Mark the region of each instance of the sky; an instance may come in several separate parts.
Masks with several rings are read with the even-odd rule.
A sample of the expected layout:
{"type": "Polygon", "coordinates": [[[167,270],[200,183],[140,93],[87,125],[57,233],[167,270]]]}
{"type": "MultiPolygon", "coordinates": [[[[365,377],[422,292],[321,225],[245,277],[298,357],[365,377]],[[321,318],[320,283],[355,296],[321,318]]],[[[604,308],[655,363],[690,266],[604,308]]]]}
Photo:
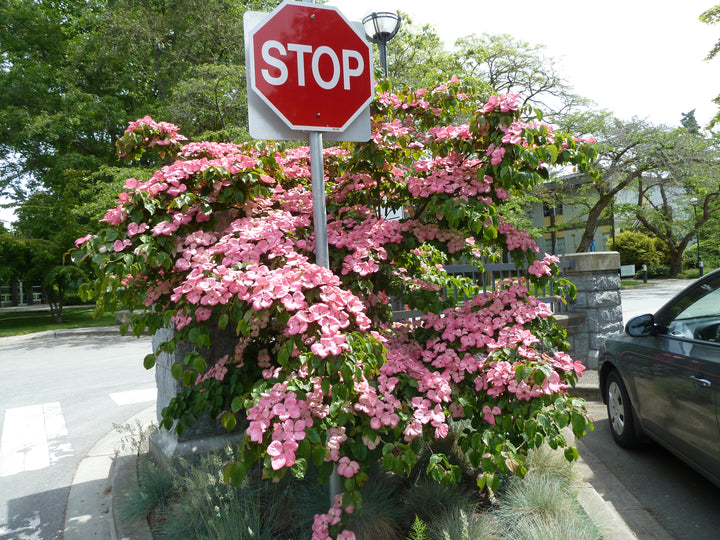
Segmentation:
{"type": "MultiPolygon", "coordinates": [[[[450,51],[458,38],[474,34],[506,34],[534,45],[544,45],[547,57],[555,59],[559,72],[578,94],[593,100],[599,108],[610,110],[618,117],[625,120],[637,117],[655,124],[678,126],[683,113],[696,109],[696,118],[701,125],[707,124],[719,108],[711,100],[720,93],[720,57],[710,61],[703,60],[720,37],[720,24],[712,26],[700,22],[697,17],[720,0],[597,0],[593,2],[555,2],[540,0],[513,0],[509,2],[472,0],[328,0],[328,4],[335,6],[351,21],[358,21],[373,11],[399,10],[409,15],[415,26],[432,24],[450,51]]],[[[0,220],[13,220],[12,212],[0,208],[0,220]]]]}
{"type": "Polygon", "coordinates": [[[336,7],[352,22],[374,11],[401,11],[409,15],[415,26],[429,24],[434,27],[450,51],[458,38],[474,34],[510,34],[513,38],[535,45],[544,45],[546,55],[556,60],[559,72],[579,95],[592,99],[600,109],[608,109],[621,119],[641,118],[655,124],[678,125],[683,113],[696,109],[696,118],[701,125],[707,124],[718,108],[711,100],[720,93],[720,57],[710,61],[703,60],[720,37],[720,24],[712,26],[699,21],[698,16],[720,0],[597,0],[593,2],[555,2],[539,0],[513,0],[509,2],[477,0],[328,0],[328,4],[336,7]]]}

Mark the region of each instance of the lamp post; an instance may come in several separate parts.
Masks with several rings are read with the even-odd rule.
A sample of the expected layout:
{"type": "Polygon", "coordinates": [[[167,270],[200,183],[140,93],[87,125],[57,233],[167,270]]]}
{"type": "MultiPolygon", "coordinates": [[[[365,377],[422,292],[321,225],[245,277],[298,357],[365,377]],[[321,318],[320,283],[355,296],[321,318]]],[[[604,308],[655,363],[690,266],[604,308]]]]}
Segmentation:
{"type": "Polygon", "coordinates": [[[694,221],[696,237],[697,247],[697,266],[699,270],[699,276],[702,277],[704,273],[703,263],[701,258],[700,245],[700,236],[698,222],[697,214],[698,198],[693,198],[688,202],[693,206],[694,216],[694,221]]]}
{"type": "Polygon", "coordinates": [[[391,12],[373,12],[365,17],[362,21],[368,40],[379,45],[381,65],[386,79],[388,75],[387,60],[387,50],[386,45],[397,33],[401,24],[401,18],[397,13],[391,12]]]}

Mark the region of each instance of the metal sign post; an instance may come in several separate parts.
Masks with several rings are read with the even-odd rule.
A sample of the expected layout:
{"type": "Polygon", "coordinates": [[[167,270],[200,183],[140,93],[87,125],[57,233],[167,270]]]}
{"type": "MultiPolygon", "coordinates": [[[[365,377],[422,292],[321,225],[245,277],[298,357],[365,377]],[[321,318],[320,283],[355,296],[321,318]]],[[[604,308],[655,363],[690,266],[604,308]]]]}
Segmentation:
{"type": "Polygon", "coordinates": [[[309,133],[311,164],[312,187],[313,203],[313,217],[315,233],[316,265],[329,269],[329,249],[328,245],[324,174],[323,151],[322,132],[314,132],[309,133]]]}
{"type": "MultiPolygon", "coordinates": [[[[254,138],[277,140],[301,140],[309,133],[315,239],[316,265],[329,269],[329,261],[323,155],[323,133],[332,141],[366,141],[370,139],[370,105],[374,90],[371,47],[367,43],[362,25],[348,22],[336,7],[315,4],[307,0],[301,3],[287,0],[270,13],[246,12],[244,19],[250,133],[254,138]]],[[[340,490],[340,479],[336,468],[331,475],[329,488],[331,503],[340,490]]]]}

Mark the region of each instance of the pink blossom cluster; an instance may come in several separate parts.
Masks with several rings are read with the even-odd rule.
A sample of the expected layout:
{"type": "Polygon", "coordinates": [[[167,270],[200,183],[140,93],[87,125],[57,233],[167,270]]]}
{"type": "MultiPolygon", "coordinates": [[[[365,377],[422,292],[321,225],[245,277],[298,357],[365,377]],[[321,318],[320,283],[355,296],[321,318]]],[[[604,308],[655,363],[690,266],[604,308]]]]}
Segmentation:
{"type": "Polygon", "coordinates": [[[451,126],[435,127],[428,129],[428,136],[437,141],[443,141],[449,139],[463,140],[470,139],[471,135],[469,127],[469,124],[462,124],[458,126],[451,125],[451,126]]]}
{"type": "MultiPolygon", "coordinates": [[[[438,156],[432,159],[418,160],[414,165],[416,173],[423,173],[422,175],[412,176],[407,179],[409,193],[414,197],[425,198],[437,193],[453,194],[457,197],[467,199],[485,193],[491,192],[493,185],[493,179],[489,176],[485,175],[482,180],[478,179],[478,167],[482,161],[475,159],[468,160],[456,153],[452,153],[447,156],[438,156]]],[[[491,199],[487,198],[483,200],[488,205],[492,204],[491,199]]]]}
{"type": "Polygon", "coordinates": [[[495,110],[499,110],[504,113],[517,110],[519,109],[520,94],[514,94],[511,93],[499,96],[495,95],[490,97],[485,105],[481,109],[482,114],[488,114],[494,112],[495,110]]]}
{"type": "Polygon", "coordinates": [[[396,221],[392,221],[361,215],[366,212],[359,208],[347,208],[345,213],[347,217],[340,219],[343,215],[342,209],[337,220],[329,220],[327,228],[328,244],[337,248],[345,248],[350,252],[344,259],[343,263],[342,274],[346,275],[352,272],[364,277],[379,270],[379,261],[387,260],[388,256],[385,245],[390,243],[397,244],[401,242],[404,234],[409,230],[409,225],[396,221]]]}
{"type": "Polygon", "coordinates": [[[143,143],[150,147],[157,146],[162,146],[175,145],[188,139],[186,137],[178,133],[178,128],[176,125],[164,122],[156,122],[149,115],[130,123],[124,133],[129,134],[137,131],[141,132],[149,130],[153,135],[152,137],[146,136],[143,139],[143,143]]]}
{"type": "MultiPolygon", "coordinates": [[[[249,422],[245,444],[259,446],[247,455],[267,457],[265,474],[276,477],[297,462],[299,449],[320,450],[343,478],[356,478],[369,464],[347,449],[361,440],[371,450],[382,444],[408,443],[423,435],[446,438],[451,417],[460,418],[472,411],[492,427],[507,410],[508,400],[527,400],[564,391],[583,366],[564,353],[548,352],[536,334],[551,310],[528,293],[527,280],[503,281],[497,288],[440,313],[427,313],[413,321],[390,325],[388,295],[403,295],[409,290],[439,291],[443,268],[436,264],[447,256],[485,255],[508,250],[531,261],[539,250],[529,234],[498,217],[498,235],[470,236],[480,222],[491,228],[491,206],[506,198],[514,177],[504,176],[505,163],[527,172],[516,150],[533,127],[504,115],[497,123],[481,115],[516,112],[520,105],[519,95],[493,96],[471,124],[423,128],[456,88],[443,85],[402,98],[390,93],[380,94],[377,103],[389,116],[374,122],[374,140],[352,151],[335,147],[323,150],[329,206],[327,228],[332,270],[313,264],[314,232],[309,148],[280,149],[271,144],[262,151],[223,143],[189,143],[179,153],[180,160],[157,171],[149,181],[128,179],[118,205],[103,218],[117,232],[102,246],[86,237],[77,241],[118,261],[134,258],[149,269],[147,276],[122,267],[122,286],[158,310],[168,310],[181,336],[199,322],[224,320],[240,334],[232,351],[195,379],[202,387],[228,381],[230,370],[251,365],[260,374],[251,389],[242,395],[249,422]],[[404,218],[392,221],[381,217],[381,206],[405,209],[404,218]],[[540,367],[547,376],[539,385],[534,377],[517,375],[540,367]],[[450,215],[460,205],[474,221],[450,215]]],[[[342,509],[338,498],[328,513],[315,516],[312,538],[329,538],[352,508],[342,509]]],[[[547,255],[530,266],[528,279],[547,278],[557,260],[547,255]]],[[[141,119],[128,130],[155,130],[174,143],[172,126],[141,119]]],[[[355,538],[344,530],[336,538],[355,538]]]]}
{"type": "Polygon", "coordinates": [[[531,236],[527,231],[520,231],[513,225],[501,218],[499,218],[498,232],[506,237],[506,241],[507,249],[511,251],[517,250],[539,252],[539,248],[531,236]]]}
{"type": "Polygon", "coordinates": [[[262,443],[266,432],[272,427],[272,441],[268,447],[268,452],[272,457],[272,466],[274,470],[292,466],[295,461],[295,452],[298,448],[297,441],[305,439],[305,429],[312,426],[314,422],[308,402],[297,398],[295,393],[287,391],[288,381],[276,383],[269,392],[262,393],[256,403],[246,412],[249,423],[246,432],[251,441],[262,443]]]}
{"type": "MultiPolygon", "coordinates": [[[[343,512],[342,503],[342,494],[337,494],[333,500],[333,504],[328,513],[315,515],[312,530],[312,540],[332,540],[330,533],[330,527],[337,525],[341,522],[343,512]]],[[[355,540],[356,536],[352,531],[344,530],[336,536],[336,540],[355,540]]],[[[346,514],[352,514],[354,509],[351,505],[343,510],[346,514]]]]}
{"type": "MultiPolygon", "coordinates": [[[[408,442],[419,435],[426,424],[433,427],[435,437],[444,437],[447,432],[444,409],[449,406],[459,385],[472,384],[477,391],[483,391],[493,398],[508,392],[521,400],[562,391],[568,387],[555,372],[540,385],[526,381],[516,381],[514,363],[492,360],[493,352],[511,349],[518,350],[518,363],[543,362],[542,356],[536,349],[538,338],[524,326],[538,318],[546,318],[552,314],[546,305],[528,294],[527,287],[517,282],[502,282],[495,292],[482,294],[459,308],[446,310],[439,314],[426,314],[418,324],[425,328],[434,330],[438,336],[421,345],[409,338],[409,330],[398,328],[388,343],[388,360],[382,367],[377,391],[367,384],[357,385],[359,396],[355,409],[376,418],[398,413],[404,407],[392,393],[401,378],[408,377],[416,380],[418,391],[424,395],[412,399],[406,404],[412,411],[411,419],[406,423],[403,433],[408,442]],[[392,383],[383,385],[384,380],[392,383]]],[[[462,409],[454,408],[453,415],[462,416],[462,409]]],[[[490,412],[493,416],[501,413],[493,407],[490,412]]],[[[561,356],[555,361],[566,362],[565,357],[561,356]]],[[[377,421],[376,429],[386,424],[377,421]]]]}
{"type": "Polygon", "coordinates": [[[528,273],[529,273],[538,277],[546,276],[551,277],[552,275],[552,269],[551,265],[559,263],[560,259],[556,256],[550,255],[546,253],[542,260],[537,260],[532,263],[528,269],[528,273]]]}
{"type": "Polygon", "coordinates": [[[456,253],[474,244],[474,240],[470,237],[467,237],[458,231],[441,228],[437,225],[433,224],[424,224],[414,223],[411,232],[421,244],[428,241],[438,241],[446,244],[449,253],[456,253]]]}
{"type": "Polygon", "coordinates": [[[548,361],[556,368],[565,372],[574,372],[578,375],[581,375],[586,368],[580,361],[574,361],[568,354],[561,351],[554,351],[552,358],[547,355],[543,355],[543,358],[548,361]]]}

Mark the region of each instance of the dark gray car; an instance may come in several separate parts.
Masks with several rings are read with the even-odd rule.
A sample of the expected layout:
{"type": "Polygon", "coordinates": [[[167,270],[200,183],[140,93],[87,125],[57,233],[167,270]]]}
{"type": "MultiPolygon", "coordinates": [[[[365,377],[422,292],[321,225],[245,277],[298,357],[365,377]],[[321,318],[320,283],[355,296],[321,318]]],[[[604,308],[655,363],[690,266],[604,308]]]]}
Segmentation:
{"type": "Polygon", "coordinates": [[[677,295],[654,314],[637,316],[628,322],[624,333],[607,339],[601,349],[599,369],[600,390],[607,409],[612,435],[619,445],[626,448],[637,447],[649,438],[662,445],[716,484],[720,486],[720,432],[718,416],[720,381],[720,269],[698,280],[677,295]]]}

